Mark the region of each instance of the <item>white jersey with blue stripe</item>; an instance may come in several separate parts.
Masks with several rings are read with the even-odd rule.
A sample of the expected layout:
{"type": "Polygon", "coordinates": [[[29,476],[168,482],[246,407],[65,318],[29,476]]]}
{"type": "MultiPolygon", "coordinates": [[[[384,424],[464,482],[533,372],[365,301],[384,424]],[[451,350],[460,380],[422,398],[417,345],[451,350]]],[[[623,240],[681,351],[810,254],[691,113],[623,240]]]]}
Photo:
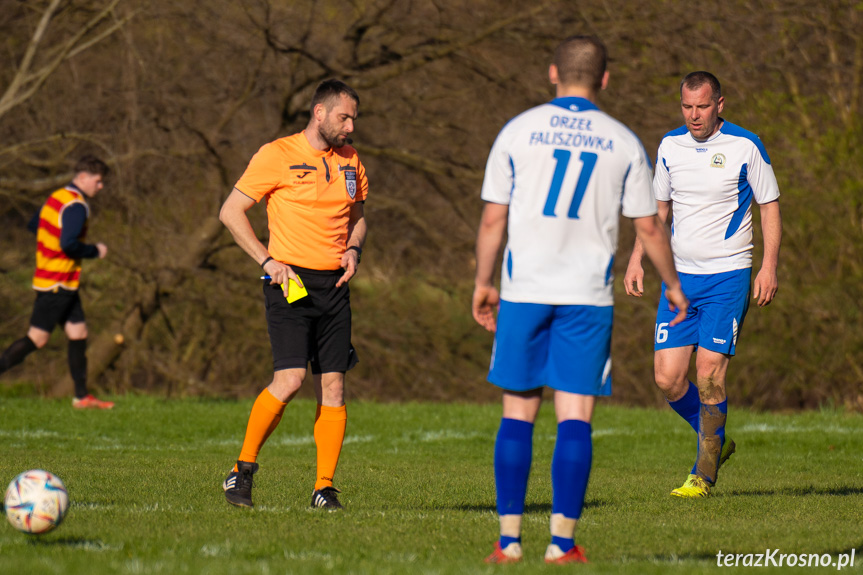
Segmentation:
{"type": "Polygon", "coordinates": [[[751,203],[753,197],[758,204],[773,202],[781,194],[767,153],[758,136],[724,120],[718,132],[703,142],[694,139],[685,126],[665,134],[659,147],[653,184],[657,201],[672,201],[672,247],[678,272],[697,274],[713,274],[752,267],[753,241],[751,203]]]}
{"type": "Polygon", "coordinates": [[[564,97],[528,110],[511,120],[500,132],[490,152],[482,189],[482,200],[508,206],[508,237],[502,272],[501,297],[512,302],[563,305],[613,306],[612,264],[617,245],[620,213],[631,218],[651,216],[658,212],[651,188],[651,164],[639,139],[623,124],[598,109],[596,105],[584,98],[564,97]]]}

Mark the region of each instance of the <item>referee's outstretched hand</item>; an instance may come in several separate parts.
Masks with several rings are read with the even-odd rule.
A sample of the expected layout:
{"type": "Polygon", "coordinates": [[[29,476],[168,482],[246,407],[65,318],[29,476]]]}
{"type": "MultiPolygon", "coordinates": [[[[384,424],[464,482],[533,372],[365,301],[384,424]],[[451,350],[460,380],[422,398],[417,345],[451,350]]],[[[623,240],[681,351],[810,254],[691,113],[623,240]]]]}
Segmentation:
{"type": "Polygon", "coordinates": [[[357,273],[359,256],[356,250],[347,250],[343,255],[341,259],[341,265],[345,272],[337,282],[336,287],[340,287],[349,281],[357,273]]]}

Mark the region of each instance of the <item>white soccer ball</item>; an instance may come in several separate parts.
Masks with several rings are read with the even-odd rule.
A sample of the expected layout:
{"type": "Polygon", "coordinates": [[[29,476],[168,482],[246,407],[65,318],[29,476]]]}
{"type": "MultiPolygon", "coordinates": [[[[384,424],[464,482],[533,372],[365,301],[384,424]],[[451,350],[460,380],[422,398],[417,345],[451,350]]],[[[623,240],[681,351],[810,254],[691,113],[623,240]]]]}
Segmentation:
{"type": "Polygon", "coordinates": [[[62,522],[68,509],[68,496],[64,483],[55,475],[43,470],[36,469],[23,472],[11,482],[5,493],[4,506],[8,520],[15,528],[25,533],[38,534],[50,531],[62,522]]]}

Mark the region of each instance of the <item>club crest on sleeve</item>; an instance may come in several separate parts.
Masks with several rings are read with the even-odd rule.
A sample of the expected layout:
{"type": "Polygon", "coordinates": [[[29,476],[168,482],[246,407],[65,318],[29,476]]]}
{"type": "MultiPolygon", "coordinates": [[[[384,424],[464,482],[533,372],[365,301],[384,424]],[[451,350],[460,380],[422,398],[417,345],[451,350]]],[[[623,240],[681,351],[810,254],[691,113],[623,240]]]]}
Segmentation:
{"type": "Polygon", "coordinates": [[[351,199],[354,199],[357,191],[356,171],[349,171],[345,170],[344,174],[346,190],[351,199]]]}

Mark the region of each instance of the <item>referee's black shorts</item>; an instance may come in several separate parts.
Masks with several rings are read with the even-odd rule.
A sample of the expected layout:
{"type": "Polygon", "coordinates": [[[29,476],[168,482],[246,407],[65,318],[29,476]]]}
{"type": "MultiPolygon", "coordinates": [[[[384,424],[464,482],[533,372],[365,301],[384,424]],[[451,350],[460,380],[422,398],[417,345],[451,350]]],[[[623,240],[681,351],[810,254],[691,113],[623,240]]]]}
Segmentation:
{"type": "Polygon", "coordinates": [[[55,291],[37,291],[36,298],[30,321],[30,325],[51,333],[56,326],[62,326],[68,323],[85,323],[85,317],[78,290],[68,290],[60,288],[55,291]]]}
{"type": "Polygon", "coordinates": [[[313,374],[337,372],[346,372],[359,362],[351,341],[351,324],[350,291],[347,283],[336,289],[335,285],[343,274],[344,270],[320,271],[291,266],[300,278],[309,295],[288,304],[279,285],[272,285],[266,279],[263,287],[269,336],[272,349],[274,371],[295,368],[306,368],[310,363],[313,374]]]}

